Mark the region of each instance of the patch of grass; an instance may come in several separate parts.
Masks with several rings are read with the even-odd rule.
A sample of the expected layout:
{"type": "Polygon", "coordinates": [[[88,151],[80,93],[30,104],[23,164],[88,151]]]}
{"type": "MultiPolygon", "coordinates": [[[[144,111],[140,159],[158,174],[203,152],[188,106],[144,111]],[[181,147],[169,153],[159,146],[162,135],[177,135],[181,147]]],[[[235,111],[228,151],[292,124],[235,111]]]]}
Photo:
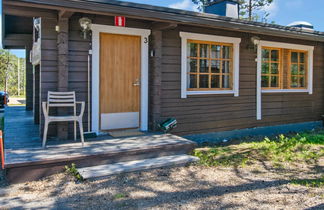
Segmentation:
{"type": "Polygon", "coordinates": [[[65,169],[66,173],[67,173],[73,176],[78,181],[84,181],[83,177],[81,175],[78,171],[75,164],[73,163],[72,162],[71,166],[65,166],[65,169]]]}
{"type": "Polygon", "coordinates": [[[194,150],[194,155],[200,158],[200,164],[207,166],[244,166],[252,163],[256,161],[264,160],[271,161],[280,168],[283,162],[303,161],[309,163],[311,163],[324,156],[324,131],[312,132],[293,135],[290,136],[280,135],[271,139],[266,137],[263,141],[258,141],[243,143],[236,145],[214,147],[210,148],[198,149],[194,150]]]}
{"type": "Polygon", "coordinates": [[[323,138],[317,137],[313,135],[306,134],[300,135],[298,134],[293,136],[287,137],[289,136],[280,135],[274,139],[265,138],[262,142],[255,142],[251,143],[251,149],[255,150],[262,159],[271,160],[278,163],[282,162],[301,161],[311,162],[317,160],[319,157],[324,155],[324,148],[317,147],[316,145],[322,145],[324,142],[324,134],[323,138]]]}
{"type": "Polygon", "coordinates": [[[125,194],[121,193],[118,193],[114,195],[114,199],[121,199],[127,197],[125,194]]]}
{"type": "Polygon", "coordinates": [[[324,176],[320,177],[322,178],[314,179],[295,179],[290,182],[292,184],[297,185],[301,185],[303,186],[317,188],[324,187],[324,176]]]}
{"type": "MultiPolygon", "coordinates": [[[[20,96],[16,95],[10,96],[12,98],[26,98],[26,96],[24,95],[18,95],[20,96]]],[[[9,99],[10,99],[10,98],[9,97],[9,99]]]]}
{"type": "Polygon", "coordinates": [[[200,161],[201,164],[207,166],[236,166],[241,165],[243,166],[250,163],[251,151],[240,151],[235,148],[235,146],[229,146],[225,147],[217,147],[206,150],[203,150],[197,149],[194,151],[194,155],[198,157],[199,157],[200,161]]]}

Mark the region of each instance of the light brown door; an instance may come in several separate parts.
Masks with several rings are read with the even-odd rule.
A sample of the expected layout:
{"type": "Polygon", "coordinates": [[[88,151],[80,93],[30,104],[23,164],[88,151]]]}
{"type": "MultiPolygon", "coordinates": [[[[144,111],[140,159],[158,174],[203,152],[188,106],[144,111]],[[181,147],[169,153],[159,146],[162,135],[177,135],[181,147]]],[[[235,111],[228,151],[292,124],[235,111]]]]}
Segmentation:
{"type": "Polygon", "coordinates": [[[134,128],[139,127],[140,97],[140,65],[141,67],[140,58],[141,38],[138,36],[134,36],[113,34],[101,33],[100,36],[100,98],[101,130],[106,130],[126,128],[134,128]]]}

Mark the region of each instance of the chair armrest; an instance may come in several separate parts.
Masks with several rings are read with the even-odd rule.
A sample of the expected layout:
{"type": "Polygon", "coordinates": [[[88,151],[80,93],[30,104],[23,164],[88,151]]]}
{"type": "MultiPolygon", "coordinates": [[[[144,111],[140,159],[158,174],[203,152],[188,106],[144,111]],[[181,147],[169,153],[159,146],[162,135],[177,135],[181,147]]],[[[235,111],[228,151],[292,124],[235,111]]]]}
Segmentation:
{"type": "Polygon", "coordinates": [[[83,102],[77,101],[76,104],[81,104],[81,108],[80,112],[79,117],[82,117],[84,113],[85,109],[85,102],[81,101],[83,102]]]}
{"type": "Polygon", "coordinates": [[[47,102],[42,102],[42,107],[45,118],[46,117],[48,116],[47,107],[47,102]]]}

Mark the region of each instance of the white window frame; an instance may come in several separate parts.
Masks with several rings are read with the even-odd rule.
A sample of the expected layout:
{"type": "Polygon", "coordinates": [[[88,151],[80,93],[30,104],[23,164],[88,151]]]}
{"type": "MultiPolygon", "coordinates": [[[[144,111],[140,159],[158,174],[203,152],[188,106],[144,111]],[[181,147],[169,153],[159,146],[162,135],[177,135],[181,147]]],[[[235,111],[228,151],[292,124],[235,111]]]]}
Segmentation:
{"type": "Polygon", "coordinates": [[[184,32],[180,32],[181,42],[181,98],[187,98],[188,95],[219,94],[234,94],[235,97],[239,96],[239,66],[240,54],[239,56],[241,38],[230,37],[222,36],[210,35],[184,32]],[[233,90],[221,90],[199,91],[188,91],[187,88],[187,44],[188,40],[207,41],[212,42],[216,42],[233,44],[233,90]]]}
{"type": "Polygon", "coordinates": [[[262,112],[261,114],[262,106],[262,93],[304,93],[313,94],[313,58],[314,46],[306,45],[293,44],[278,42],[276,42],[260,40],[258,44],[257,53],[257,92],[257,120],[261,120],[262,118],[262,112]],[[262,47],[268,47],[286,49],[307,51],[308,53],[308,72],[307,70],[308,76],[307,74],[308,82],[308,86],[304,89],[264,89],[262,90],[261,80],[262,64],[262,47]]]}

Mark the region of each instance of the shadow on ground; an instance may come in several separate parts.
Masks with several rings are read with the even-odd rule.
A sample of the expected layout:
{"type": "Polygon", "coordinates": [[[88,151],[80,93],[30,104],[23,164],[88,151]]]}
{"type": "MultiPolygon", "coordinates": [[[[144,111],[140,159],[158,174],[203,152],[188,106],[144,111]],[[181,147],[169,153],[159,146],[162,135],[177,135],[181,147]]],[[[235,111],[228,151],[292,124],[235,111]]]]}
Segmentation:
{"type": "MultiPolygon", "coordinates": [[[[0,205],[17,208],[39,208],[43,207],[63,209],[86,209],[91,208],[95,209],[99,208],[120,209],[153,209],[160,208],[169,209],[190,208],[194,209],[205,208],[246,208],[250,209],[267,208],[298,208],[321,209],[323,198],[317,196],[324,190],[319,188],[314,190],[301,186],[290,186],[291,177],[284,176],[276,173],[273,169],[269,170],[266,162],[264,165],[260,165],[259,172],[248,169],[240,168],[209,168],[200,166],[178,167],[168,168],[134,173],[124,174],[108,177],[98,180],[87,181],[76,184],[72,177],[61,174],[58,179],[53,176],[39,183],[35,182],[28,184],[21,185],[19,190],[24,190],[27,197],[19,196],[9,197],[0,201],[0,205]],[[33,201],[26,202],[28,199],[33,201]]],[[[291,171],[288,173],[296,173],[296,171],[291,171]]],[[[305,173],[306,177],[310,174],[305,173]]]]}

